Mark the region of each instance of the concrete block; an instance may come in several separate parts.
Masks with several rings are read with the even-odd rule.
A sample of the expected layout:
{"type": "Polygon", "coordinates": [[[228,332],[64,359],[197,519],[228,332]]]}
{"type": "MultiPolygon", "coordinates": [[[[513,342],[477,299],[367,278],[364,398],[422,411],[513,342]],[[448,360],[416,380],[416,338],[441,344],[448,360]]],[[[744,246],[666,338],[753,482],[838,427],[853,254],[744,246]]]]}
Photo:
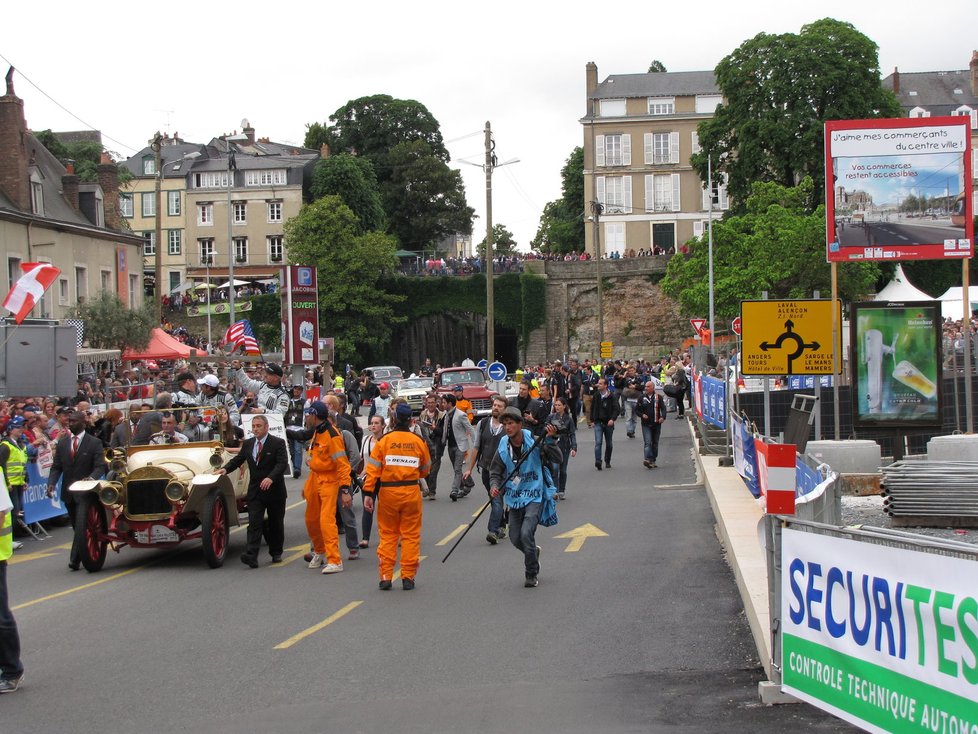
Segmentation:
{"type": "Polygon", "coordinates": [[[881,448],[875,441],[867,440],[833,441],[829,440],[809,441],[806,448],[806,453],[819,461],[827,464],[835,471],[841,473],[855,473],[872,474],[878,472],[881,464],[881,448]]]}
{"type": "Polygon", "coordinates": [[[978,434],[959,434],[955,435],[936,436],[927,443],[927,459],[934,461],[965,461],[978,462],[978,434]]]}
{"type": "Polygon", "coordinates": [[[788,704],[801,703],[798,699],[788,694],[783,692],[780,685],[772,681],[763,681],[758,684],[758,691],[761,702],[766,705],[788,704]]]}

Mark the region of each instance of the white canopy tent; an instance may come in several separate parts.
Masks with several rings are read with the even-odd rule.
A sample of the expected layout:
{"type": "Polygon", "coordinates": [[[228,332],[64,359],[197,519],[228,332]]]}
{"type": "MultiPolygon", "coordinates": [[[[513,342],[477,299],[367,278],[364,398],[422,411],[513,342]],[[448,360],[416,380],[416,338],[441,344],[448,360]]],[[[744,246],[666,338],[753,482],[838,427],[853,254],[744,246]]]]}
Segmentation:
{"type": "MultiPolygon", "coordinates": [[[[942,303],[941,305],[943,318],[955,321],[963,319],[964,310],[963,299],[963,288],[959,286],[955,286],[950,288],[938,298],[942,303]]],[[[978,305],[978,286],[969,286],[969,306],[973,312],[978,305]]]]}
{"type": "Polygon", "coordinates": [[[933,300],[933,297],[912,285],[908,280],[903,270],[902,265],[898,264],[892,280],[875,296],[874,301],[910,301],[933,300]]]}

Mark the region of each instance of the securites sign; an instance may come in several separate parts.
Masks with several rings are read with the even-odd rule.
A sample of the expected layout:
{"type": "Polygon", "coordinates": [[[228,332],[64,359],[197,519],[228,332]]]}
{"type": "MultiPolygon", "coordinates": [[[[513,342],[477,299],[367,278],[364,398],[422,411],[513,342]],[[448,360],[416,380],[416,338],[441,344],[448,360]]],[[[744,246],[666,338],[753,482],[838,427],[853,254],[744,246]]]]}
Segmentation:
{"type": "Polygon", "coordinates": [[[307,365],[318,364],[320,359],[319,350],[318,299],[317,274],[315,267],[291,265],[283,268],[282,309],[283,321],[284,360],[286,364],[307,365]]]}
{"type": "Polygon", "coordinates": [[[932,732],[970,734],[978,731],[978,567],[977,561],[878,545],[786,528],[782,536],[782,586],[781,607],[783,690],[873,732],[932,732]]]}

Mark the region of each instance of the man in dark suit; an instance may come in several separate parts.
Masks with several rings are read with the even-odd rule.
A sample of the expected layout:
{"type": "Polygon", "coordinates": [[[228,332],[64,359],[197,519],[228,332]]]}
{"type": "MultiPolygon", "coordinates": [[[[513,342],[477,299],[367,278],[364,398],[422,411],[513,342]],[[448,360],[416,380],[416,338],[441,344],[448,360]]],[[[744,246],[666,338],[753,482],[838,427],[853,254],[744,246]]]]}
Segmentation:
{"type": "Polygon", "coordinates": [[[246,551],[241,557],[242,563],[257,569],[261,538],[264,530],[273,564],[281,562],[284,548],[284,518],[286,506],[286,494],[285,475],[290,472],[285,441],[268,433],[268,420],[260,413],[252,418],[251,429],[254,436],[244,441],[237,455],[215,473],[226,474],[237,469],[247,461],[250,472],[247,498],[249,519],[247,533],[246,551]],[[267,525],[263,524],[267,512],[267,525]]]}
{"type": "MultiPolygon", "coordinates": [[[[86,432],[87,416],[83,413],[76,411],[69,415],[68,422],[69,434],[59,439],[54,452],[53,463],[48,477],[47,492],[49,497],[54,498],[57,492],[57,481],[61,479],[60,498],[67,510],[72,527],[78,522],[84,522],[83,518],[76,516],[79,503],[68,489],[76,481],[86,479],[99,479],[105,475],[107,468],[101,440],[86,432]]],[[[74,572],[80,568],[80,549],[73,538],[68,567],[74,572]]]]}

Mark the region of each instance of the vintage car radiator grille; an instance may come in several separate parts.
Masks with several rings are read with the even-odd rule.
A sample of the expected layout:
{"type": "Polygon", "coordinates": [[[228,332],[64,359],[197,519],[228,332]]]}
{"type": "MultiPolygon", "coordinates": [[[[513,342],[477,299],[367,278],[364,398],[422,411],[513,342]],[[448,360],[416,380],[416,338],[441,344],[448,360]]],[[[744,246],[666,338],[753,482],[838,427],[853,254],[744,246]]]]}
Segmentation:
{"type": "Polygon", "coordinates": [[[478,410],[482,411],[487,410],[491,410],[492,404],[491,399],[486,398],[484,399],[475,399],[471,401],[474,410],[478,410]]]}
{"type": "Polygon", "coordinates": [[[130,480],[126,486],[126,512],[130,515],[141,515],[166,514],[171,512],[172,506],[166,498],[164,492],[169,479],[150,479],[146,480],[130,480]]]}

